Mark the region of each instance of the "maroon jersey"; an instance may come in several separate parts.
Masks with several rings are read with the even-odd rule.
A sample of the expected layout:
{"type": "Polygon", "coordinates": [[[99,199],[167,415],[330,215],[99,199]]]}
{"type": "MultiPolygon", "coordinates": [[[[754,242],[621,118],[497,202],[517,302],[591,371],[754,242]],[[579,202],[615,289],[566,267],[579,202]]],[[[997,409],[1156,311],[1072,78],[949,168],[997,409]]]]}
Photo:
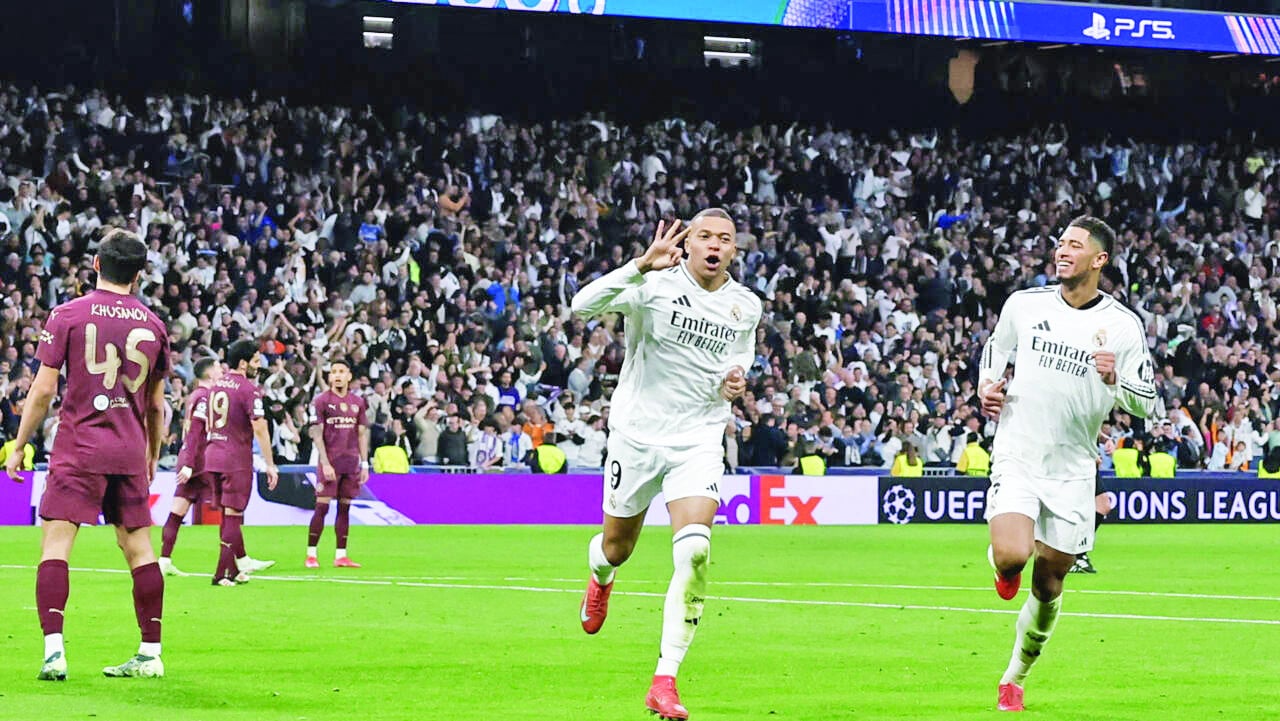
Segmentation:
{"type": "Polygon", "coordinates": [[[360,428],[368,426],[367,404],[363,399],[350,392],[345,396],[339,396],[331,391],[326,391],[315,398],[313,404],[317,421],[321,426],[326,455],[336,474],[353,474],[359,472],[362,461],[359,444],[360,428]]]}
{"type": "Polygon", "coordinates": [[[177,464],[178,468],[191,467],[193,476],[204,471],[204,454],[207,443],[209,387],[197,387],[188,398],[184,415],[186,431],[183,440],[183,445],[179,454],[177,464]]]}
{"type": "Polygon", "coordinates": [[[166,326],[149,308],[132,296],[97,290],[53,309],[39,337],[37,359],[45,366],[62,369],[67,381],[58,418],[60,422],[50,460],[50,470],[88,470],[101,474],[139,475],[148,473],[146,421],[147,398],[154,381],[162,380],[168,371],[169,345],[166,326]]]}
{"type": "Polygon", "coordinates": [[[207,431],[207,443],[204,456],[204,470],[208,472],[225,473],[252,471],[253,421],[264,416],[262,394],[256,384],[241,374],[230,372],[209,388],[207,431]]]}

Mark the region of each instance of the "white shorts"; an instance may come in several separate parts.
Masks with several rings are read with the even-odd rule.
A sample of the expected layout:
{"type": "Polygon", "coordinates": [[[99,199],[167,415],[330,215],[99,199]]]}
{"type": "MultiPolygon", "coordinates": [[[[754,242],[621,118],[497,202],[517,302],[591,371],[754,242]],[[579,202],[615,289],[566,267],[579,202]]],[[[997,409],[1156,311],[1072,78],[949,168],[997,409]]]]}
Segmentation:
{"type": "Polygon", "coordinates": [[[721,444],[683,447],[654,446],[637,444],[616,431],[610,434],[607,442],[608,456],[605,468],[602,510],[606,515],[622,518],[635,517],[646,510],[660,491],[667,502],[683,498],[700,496],[720,501],[719,483],[724,473],[723,450],[721,444]]]}
{"type": "Polygon", "coordinates": [[[1036,540],[1058,551],[1073,555],[1091,550],[1094,542],[1095,490],[1095,478],[1075,480],[1060,480],[1037,478],[1016,462],[1008,461],[1001,463],[993,463],[991,471],[991,485],[988,490],[985,517],[987,521],[1002,513],[1016,513],[1031,518],[1034,522],[1036,540]]]}

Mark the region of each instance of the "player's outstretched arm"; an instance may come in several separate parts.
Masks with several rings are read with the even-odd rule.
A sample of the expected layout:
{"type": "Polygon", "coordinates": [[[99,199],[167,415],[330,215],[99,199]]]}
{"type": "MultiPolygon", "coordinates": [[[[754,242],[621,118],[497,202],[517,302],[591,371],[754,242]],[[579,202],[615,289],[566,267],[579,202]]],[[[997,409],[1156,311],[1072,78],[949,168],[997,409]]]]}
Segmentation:
{"type": "Polygon", "coordinates": [[[42,424],[57,393],[60,369],[42,365],[31,385],[25,402],[15,443],[6,460],[6,469],[11,479],[17,482],[23,482],[17,474],[25,458],[25,449],[36,429],[42,424]]]}
{"type": "Polygon", "coordinates": [[[671,268],[679,262],[683,254],[680,244],[688,233],[689,229],[680,230],[681,223],[677,219],[669,227],[660,221],[651,244],[641,256],[581,288],[570,303],[574,314],[586,318],[610,312],[630,313],[637,305],[644,274],[650,271],[671,268]]]}

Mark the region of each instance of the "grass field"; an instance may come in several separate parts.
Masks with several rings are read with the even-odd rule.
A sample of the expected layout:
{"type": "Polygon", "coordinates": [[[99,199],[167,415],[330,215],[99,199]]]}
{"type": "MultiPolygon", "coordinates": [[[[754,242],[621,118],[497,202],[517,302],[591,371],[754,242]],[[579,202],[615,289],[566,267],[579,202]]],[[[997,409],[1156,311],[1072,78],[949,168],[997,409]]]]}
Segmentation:
{"type": "MultiPolygon", "coordinates": [[[[108,528],[82,530],[75,554],[66,629],[71,678],[61,685],[34,681],[43,648],[33,604],[37,529],[0,529],[0,626],[8,642],[0,658],[0,719],[450,719],[646,719],[642,701],[657,653],[661,602],[670,563],[666,529],[648,529],[632,562],[621,571],[608,622],[596,638],[582,634],[577,618],[589,528],[356,527],[351,554],[366,565],[362,570],[302,570],[303,528],[248,528],[250,553],[281,561],[276,569],[242,588],[211,588],[206,576],[169,579],[165,611],[165,680],[104,679],[99,668],[122,661],[137,649],[128,577],[108,528]]],[[[995,686],[1009,656],[1016,602],[1002,603],[990,588],[981,526],[850,527],[717,527],[708,611],[681,674],[681,694],[697,721],[764,719],[994,719],[995,686]]],[[[1027,686],[1028,711],[1040,719],[1264,719],[1280,717],[1280,534],[1275,526],[1104,527],[1095,556],[1099,576],[1070,576],[1064,618],[1027,686]]],[[[174,560],[181,569],[206,573],[215,565],[215,528],[185,528],[174,560]]],[[[333,552],[331,531],[320,551],[327,562],[333,552]]]]}

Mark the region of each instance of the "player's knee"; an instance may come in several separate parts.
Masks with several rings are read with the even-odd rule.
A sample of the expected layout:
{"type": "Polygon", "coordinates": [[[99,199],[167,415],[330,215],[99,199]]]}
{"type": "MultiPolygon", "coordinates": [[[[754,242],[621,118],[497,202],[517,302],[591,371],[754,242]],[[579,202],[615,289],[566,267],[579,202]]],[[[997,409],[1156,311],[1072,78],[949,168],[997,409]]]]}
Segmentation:
{"type": "Polygon", "coordinates": [[[1045,602],[1049,602],[1061,596],[1063,589],[1063,579],[1053,575],[1044,574],[1036,576],[1033,580],[1032,592],[1038,601],[1045,602]]]}
{"type": "Polygon", "coordinates": [[[611,539],[607,537],[603,539],[602,546],[604,551],[605,557],[612,566],[620,566],[629,559],[633,552],[636,544],[636,539],[624,538],[611,539]]]}
{"type": "Polygon", "coordinates": [[[1021,571],[1026,565],[1034,550],[1033,545],[1017,543],[1001,544],[993,547],[993,557],[996,567],[1003,573],[1015,573],[1021,571]]]}

